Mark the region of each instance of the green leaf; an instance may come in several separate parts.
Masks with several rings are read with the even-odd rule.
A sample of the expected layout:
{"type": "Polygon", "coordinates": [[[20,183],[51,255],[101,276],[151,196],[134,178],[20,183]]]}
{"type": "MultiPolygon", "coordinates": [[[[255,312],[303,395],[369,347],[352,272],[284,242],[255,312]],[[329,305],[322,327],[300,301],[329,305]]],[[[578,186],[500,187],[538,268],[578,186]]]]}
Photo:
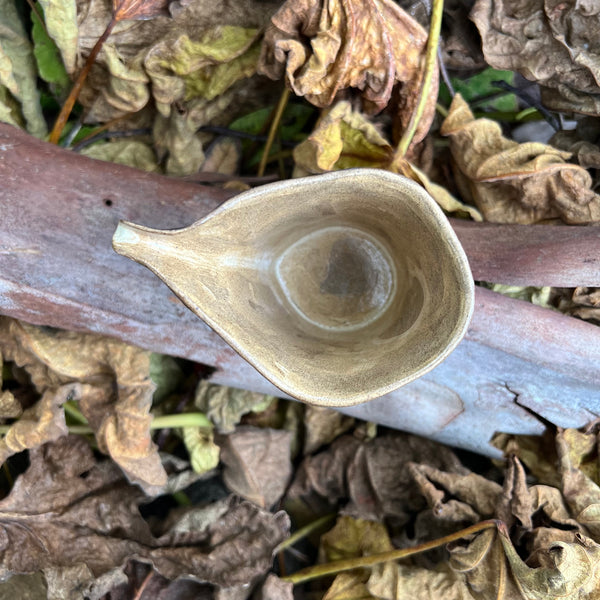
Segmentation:
{"type": "MultiPolygon", "coordinates": [[[[280,138],[284,141],[300,141],[307,137],[303,132],[306,125],[312,116],[316,114],[316,110],[314,107],[298,103],[288,103],[282,116],[280,130],[280,138]]],[[[268,119],[273,110],[273,106],[268,106],[239,117],[229,125],[230,129],[256,135],[258,135],[266,130],[268,119]]]]}
{"type": "Polygon", "coordinates": [[[182,428],[183,440],[190,457],[190,462],[194,472],[201,474],[206,472],[214,468],[218,465],[220,456],[220,449],[214,442],[212,428],[189,427],[182,428]]]}
{"type": "MultiPolygon", "coordinates": [[[[34,47],[33,51],[37,64],[40,77],[47,82],[56,86],[56,92],[59,97],[64,95],[70,87],[71,83],[61,57],[60,52],[52,39],[47,33],[37,14],[32,10],[32,36],[34,47]]],[[[35,5],[41,9],[39,3],[35,5]]]]}
{"type": "MultiPolygon", "coordinates": [[[[451,77],[451,82],[456,93],[460,93],[467,103],[471,104],[481,99],[493,95],[498,96],[484,104],[478,104],[478,108],[484,107],[490,110],[508,112],[515,112],[518,108],[516,95],[508,92],[503,93],[500,89],[494,86],[492,82],[499,81],[503,81],[512,85],[514,80],[514,71],[497,70],[490,67],[478,74],[466,79],[451,77]]],[[[447,106],[451,103],[451,98],[446,86],[440,85],[440,101],[447,106]]]]}
{"type": "MultiPolygon", "coordinates": [[[[14,0],[0,0],[0,86],[6,87],[14,99],[20,103],[20,109],[26,123],[27,130],[33,135],[40,138],[45,136],[47,132],[47,127],[41,111],[39,92],[37,88],[37,71],[31,44],[22,24],[14,0]]],[[[14,117],[12,112],[7,116],[8,110],[0,111],[6,120],[14,124],[20,120],[14,117]]]]}
{"type": "Polygon", "coordinates": [[[44,17],[48,34],[55,43],[61,54],[63,63],[68,73],[73,73],[76,67],[78,44],[77,4],[76,0],[39,0],[44,12],[44,17]]]}
{"type": "Polygon", "coordinates": [[[150,357],[150,376],[156,387],[153,397],[153,402],[159,402],[174,391],[177,388],[183,377],[183,373],[176,359],[170,356],[156,353],[152,353],[150,357]]]}

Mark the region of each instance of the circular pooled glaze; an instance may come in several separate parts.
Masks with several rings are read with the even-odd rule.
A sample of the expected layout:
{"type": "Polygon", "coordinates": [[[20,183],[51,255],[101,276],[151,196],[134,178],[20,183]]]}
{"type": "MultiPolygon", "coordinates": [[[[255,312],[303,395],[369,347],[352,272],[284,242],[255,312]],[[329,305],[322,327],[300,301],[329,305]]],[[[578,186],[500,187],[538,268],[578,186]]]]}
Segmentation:
{"type": "Polygon", "coordinates": [[[473,310],[473,283],[467,259],[443,212],[421,187],[405,177],[374,169],[354,169],[271,184],[240,194],[194,225],[177,231],[161,231],[120,223],[112,243],[117,251],[151,268],[197,314],[266,377],[287,394],[310,403],[334,406],[355,404],[383,395],[429,371],[449,354],[464,335],[473,310]]]}

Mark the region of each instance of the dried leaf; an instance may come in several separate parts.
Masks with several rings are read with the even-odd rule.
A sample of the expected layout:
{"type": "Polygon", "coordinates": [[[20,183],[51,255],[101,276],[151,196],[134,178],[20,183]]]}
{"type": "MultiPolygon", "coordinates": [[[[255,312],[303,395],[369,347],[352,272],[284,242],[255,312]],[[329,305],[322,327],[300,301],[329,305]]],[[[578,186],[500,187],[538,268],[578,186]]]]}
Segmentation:
{"type": "Polygon", "coordinates": [[[574,111],[597,115],[599,111],[600,77],[600,10],[596,2],[560,2],[556,0],[477,0],[470,15],[481,35],[483,52],[487,63],[496,68],[517,71],[527,78],[542,85],[542,99],[547,106],[559,111],[574,111]]]}
{"type": "Polygon", "coordinates": [[[73,567],[84,563],[95,578],[124,569],[130,557],[152,564],[158,573],[171,580],[180,576],[224,587],[250,583],[263,576],[270,567],[273,550],[287,534],[290,522],[284,513],[272,514],[261,510],[250,503],[229,498],[203,508],[180,508],[177,517],[158,538],[152,534],[138,507],[145,497],[137,487],[128,484],[112,461],[96,462],[88,445],[82,438],[71,436],[31,451],[29,469],[17,479],[9,496],[0,502],[0,538],[3,550],[0,559],[0,577],[5,578],[13,574],[35,572],[51,568],[73,567]]]}
{"type": "Polygon", "coordinates": [[[469,598],[496,598],[500,600],[522,600],[519,591],[510,575],[503,547],[496,530],[487,530],[478,534],[465,545],[461,543],[451,544],[449,548],[450,554],[450,559],[448,563],[454,573],[460,576],[468,584],[469,598]]]}
{"type": "Polygon", "coordinates": [[[174,111],[167,119],[158,114],[154,125],[153,134],[154,140],[161,140],[156,145],[160,159],[166,154],[166,173],[173,175],[181,176],[190,174],[199,170],[205,159],[202,141],[184,115],[174,111]]]}
{"type": "Polygon", "coordinates": [[[450,213],[462,213],[468,215],[473,221],[482,221],[483,218],[480,212],[475,207],[464,203],[455,198],[447,189],[433,182],[420,170],[415,165],[403,159],[400,161],[395,161],[395,167],[399,173],[411,178],[423,187],[445,212],[450,213]]]}
{"type": "Polygon", "coordinates": [[[45,23],[48,34],[60,51],[63,63],[68,73],[73,73],[77,65],[78,42],[77,6],[76,0],[38,0],[43,9],[45,23]]]}
{"type": "MultiPolygon", "coordinates": [[[[264,107],[264,98],[270,96],[270,86],[265,86],[264,80],[241,80],[254,73],[259,49],[257,36],[258,28],[264,25],[275,5],[274,0],[260,2],[227,0],[219,3],[200,1],[179,3],[174,1],[168,6],[174,18],[157,17],[149,21],[121,21],[109,38],[110,43],[100,54],[79,97],[80,103],[86,107],[86,120],[106,122],[119,117],[119,128],[153,127],[153,136],[159,161],[169,174],[185,175],[197,172],[204,159],[203,144],[210,140],[210,135],[196,133],[200,127],[208,123],[225,126],[242,111],[247,112],[259,100],[264,107]]],[[[111,17],[109,5],[102,0],[80,0],[78,4],[81,23],[79,27],[81,55],[87,56],[104,30],[111,17]]]]}
{"type": "MultiPolygon", "coordinates": [[[[19,16],[14,0],[0,0],[0,13],[2,20],[0,31],[0,87],[5,86],[20,104],[20,109],[26,122],[28,132],[37,137],[41,138],[45,136],[48,130],[41,109],[39,94],[37,87],[37,71],[32,48],[19,16]]],[[[11,122],[10,111],[3,110],[7,117],[7,122],[11,122]]],[[[11,123],[16,124],[14,116],[11,123]]]]}
{"type": "MultiPolygon", "coordinates": [[[[371,521],[343,516],[338,518],[335,526],[321,537],[319,552],[321,562],[329,562],[364,556],[388,551],[393,549],[387,530],[383,524],[371,521]]],[[[358,570],[337,575],[332,585],[325,595],[324,600],[336,600],[367,599],[372,597],[368,592],[365,584],[369,576],[369,572],[365,570],[358,570]]]]}
{"type": "Polygon", "coordinates": [[[597,436],[593,433],[585,434],[572,429],[558,430],[556,437],[556,442],[559,461],[559,467],[562,477],[562,493],[575,519],[589,531],[594,538],[600,538],[600,491],[597,458],[597,436]],[[586,461],[589,466],[587,475],[583,470],[586,461]],[[594,461],[589,463],[590,454],[594,461]]]}
{"type": "Polygon", "coordinates": [[[340,516],[337,521],[335,526],[321,537],[319,553],[322,561],[330,562],[389,551],[393,549],[386,527],[381,523],[363,519],[357,519],[347,516],[340,516]]]}
{"type": "Polygon", "coordinates": [[[392,519],[400,525],[409,521],[413,514],[424,507],[424,501],[415,488],[409,472],[409,462],[413,460],[438,466],[453,472],[463,473],[467,472],[449,449],[425,439],[397,432],[379,436],[371,440],[362,441],[350,435],[345,435],[335,440],[329,448],[313,456],[306,457],[296,472],[295,478],[286,495],[285,505],[287,510],[302,519],[311,514],[322,514],[333,511],[341,501],[347,503],[343,512],[360,518],[374,520],[392,519]]]}
{"type": "MultiPolygon", "coordinates": [[[[157,600],[214,600],[213,586],[182,578],[171,581],[157,573],[148,563],[130,560],[122,570],[114,570],[114,582],[110,581],[108,577],[102,577],[97,581],[89,600],[130,600],[136,597],[157,600]],[[102,583],[102,590],[99,589],[98,582],[102,583]]],[[[57,596],[56,600],[67,597],[66,592],[74,587],[66,581],[61,587],[64,596],[57,596]]],[[[46,570],[45,574],[48,581],[48,574],[46,570]]]]}
{"type": "Polygon", "coordinates": [[[495,434],[490,443],[504,452],[505,456],[513,455],[526,465],[528,469],[536,478],[539,483],[560,489],[561,479],[556,467],[557,461],[556,446],[553,432],[548,431],[541,436],[527,435],[515,435],[503,433],[495,434]]]}
{"type": "MultiPolygon", "coordinates": [[[[47,593],[46,600],[62,600],[66,598],[70,600],[87,600],[89,596],[84,596],[81,590],[86,588],[88,583],[95,578],[89,568],[84,564],[77,564],[72,566],[54,568],[50,567],[44,569],[43,574],[47,588],[47,593]]],[[[93,594],[90,594],[89,600],[96,600],[93,594]]]]}
{"type": "Polygon", "coordinates": [[[190,462],[194,471],[199,474],[207,472],[217,467],[219,463],[220,455],[220,450],[218,445],[214,443],[213,429],[196,427],[182,427],[183,440],[190,457],[190,462]]]}
{"type": "Polygon", "coordinates": [[[241,157],[241,145],[238,140],[226,137],[219,137],[211,144],[206,153],[205,161],[202,166],[202,172],[218,173],[229,175],[233,175],[238,174],[241,157]]]}
{"type": "Polygon", "coordinates": [[[420,184],[446,212],[461,212],[469,214],[474,220],[481,221],[482,217],[478,210],[457,200],[445,188],[430,181],[426,175],[411,163],[403,159],[393,164],[394,152],[391,145],[368,118],[361,113],[353,110],[350,102],[340,101],[333,108],[322,115],[311,135],[294,149],[294,158],[296,166],[294,176],[299,176],[356,167],[382,168],[399,172],[420,184]]]}
{"type": "Polygon", "coordinates": [[[24,411],[19,420],[15,422],[0,440],[0,464],[4,463],[8,457],[23,450],[36,448],[47,442],[52,441],[64,436],[68,433],[62,406],[68,399],[77,394],[77,384],[67,384],[55,390],[47,390],[39,401],[32,407],[24,411]]]}
{"type": "Polygon", "coordinates": [[[287,487],[292,471],[290,446],[293,435],[287,431],[246,427],[240,427],[234,432],[224,437],[221,446],[221,459],[225,466],[223,477],[225,483],[230,490],[264,508],[274,505],[283,495],[287,487]]]}
{"type": "Polygon", "coordinates": [[[423,465],[433,465],[453,473],[466,473],[459,460],[449,448],[423,438],[406,434],[396,433],[380,435],[362,444],[353,455],[347,469],[348,491],[352,502],[344,509],[349,513],[362,518],[380,520],[391,517],[398,523],[404,523],[410,519],[410,514],[423,507],[423,502],[416,489],[410,476],[412,461],[416,461],[423,465]]]}
{"type": "MultiPolygon", "coordinates": [[[[3,317],[0,321],[0,350],[5,358],[15,362],[29,373],[36,388],[49,399],[63,386],[74,383],[80,384],[71,388],[72,398],[79,401],[81,410],[95,432],[100,450],[109,454],[123,469],[132,482],[140,483],[149,494],[158,493],[168,480],[150,436],[151,408],[154,385],[149,377],[150,367],[149,353],[110,338],[88,334],[83,334],[40,328],[3,317]]],[[[42,428],[47,421],[41,417],[49,413],[44,411],[37,413],[42,428]]],[[[52,439],[59,432],[54,427],[52,439]]],[[[38,437],[38,444],[47,440],[38,437]]]]}
{"type": "Polygon", "coordinates": [[[15,398],[13,394],[8,390],[0,390],[0,419],[15,419],[22,415],[22,406],[15,398]]]}
{"type": "Polygon", "coordinates": [[[0,354],[0,419],[13,419],[19,417],[22,413],[22,407],[20,403],[9,390],[3,390],[1,389],[3,382],[3,367],[4,369],[2,354],[0,354]]]}
{"type": "Polygon", "coordinates": [[[153,396],[154,403],[159,403],[175,391],[184,378],[183,372],[177,360],[170,356],[157,353],[152,353],[150,357],[150,377],[156,387],[153,396]]]}
{"type": "Polygon", "coordinates": [[[354,423],[354,419],[330,408],[307,405],[305,411],[305,427],[304,454],[312,454],[321,447],[329,444],[335,439],[352,427],[354,423]]]}
{"type": "MultiPolygon", "coordinates": [[[[444,24],[441,41],[442,60],[446,68],[453,71],[473,72],[482,69],[486,66],[481,49],[481,43],[479,35],[475,27],[468,17],[471,5],[460,0],[449,0],[444,3],[444,24]]],[[[425,6],[425,17],[429,17],[429,7],[425,6]]]]}
{"type": "Polygon", "coordinates": [[[316,515],[320,516],[336,510],[340,501],[348,497],[347,469],[353,456],[361,445],[361,441],[350,435],[345,435],[337,439],[325,450],[313,456],[306,457],[295,472],[293,481],[286,495],[284,504],[286,511],[292,515],[297,523],[304,523],[313,519],[316,515]]]}
{"type": "Polygon", "coordinates": [[[99,160],[125,165],[149,172],[157,172],[159,168],[154,152],[150,146],[140,141],[132,140],[116,140],[111,142],[91,145],[81,150],[80,154],[99,160]]]}
{"type": "Polygon", "coordinates": [[[542,307],[548,308],[552,307],[550,301],[552,293],[552,287],[519,286],[500,284],[494,284],[489,287],[493,291],[512,298],[523,300],[542,307]]]}
{"type": "Polygon", "coordinates": [[[366,580],[364,573],[352,572],[338,574],[335,578],[322,600],[370,600],[375,597],[368,592],[365,580],[366,580]]]}
{"type": "Polygon", "coordinates": [[[112,0],[112,6],[114,18],[118,21],[131,19],[136,20],[146,20],[162,14],[168,14],[166,8],[169,0],[112,0]]]}
{"type": "Polygon", "coordinates": [[[211,384],[203,379],[197,387],[194,402],[196,408],[206,414],[210,418],[221,433],[229,433],[234,431],[235,427],[240,421],[243,415],[250,412],[259,412],[265,409],[276,399],[271,396],[230,387],[211,384]]]}
{"type": "MultiPolygon", "coordinates": [[[[330,106],[342,90],[359,89],[365,111],[372,114],[380,111],[388,105],[395,85],[399,84],[399,111],[402,124],[406,126],[415,108],[421,85],[421,59],[428,35],[415,20],[390,0],[373,0],[365,3],[353,0],[318,3],[307,0],[288,0],[273,17],[266,31],[258,71],[276,80],[284,76],[294,93],[321,107],[330,106]]],[[[426,134],[433,118],[437,93],[437,70],[435,70],[432,93],[414,141],[419,142],[426,134]]]]}
{"type": "MultiPolygon", "coordinates": [[[[456,530],[457,526],[465,526],[493,516],[501,494],[501,487],[496,483],[474,473],[466,475],[453,473],[448,473],[424,464],[411,463],[409,467],[411,474],[427,502],[438,528],[438,534],[456,530]]],[[[419,538],[424,534],[424,523],[419,530],[419,538]]]]}
{"type": "Polygon", "coordinates": [[[545,144],[532,142],[520,144],[503,137],[499,123],[486,119],[475,119],[464,100],[457,94],[454,99],[448,116],[442,125],[441,133],[450,137],[450,146],[455,166],[455,174],[459,182],[463,180],[463,193],[472,195],[472,199],[488,221],[501,222],[531,223],[559,217],[569,223],[585,223],[600,220],[600,197],[590,189],[591,177],[584,168],[565,162],[570,155],[545,144]]]}
{"type": "Polygon", "coordinates": [[[136,57],[130,61],[126,61],[114,44],[105,43],[99,58],[108,71],[106,80],[99,91],[99,96],[91,108],[96,119],[100,120],[104,119],[108,120],[120,116],[139,111],[147,105],[151,98],[149,86],[150,79],[143,69],[141,57],[136,57]],[[102,110],[103,104],[106,108],[104,114],[102,110]]]}
{"type": "Polygon", "coordinates": [[[561,290],[558,297],[558,307],[561,311],[585,320],[589,320],[593,322],[600,323],[600,288],[577,287],[573,290],[561,290]]]}
{"type": "MultiPolygon", "coordinates": [[[[12,577],[6,582],[0,583],[0,600],[49,600],[46,586],[43,575],[39,573],[28,575],[19,575],[12,577]]],[[[50,600],[54,600],[52,597],[50,600]]]]}
{"type": "Polygon", "coordinates": [[[366,586],[373,598],[384,600],[438,600],[442,598],[446,600],[473,600],[468,587],[463,578],[443,563],[435,569],[427,569],[414,566],[390,563],[375,566],[366,586]]]}
{"type": "Polygon", "coordinates": [[[145,56],[144,67],[152,82],[153,94],[163,115],[168,116],[170,111],[169,107],[173,102],[187,100],[200,97],[209,100],[221,95],[239,79],[250,76],[255,72],[258,55],[257,30],[233,26],[217,26],[201,34],[198,40],[192,39],[185,33],[173,39],[168,38],[153,46],[145,56]]]}
{"type": "MultiPolygon", "coordinates": [[[[22,127],[19,108],[18,104],[14,98],[9,92],[7,88],[0,84],[0,122],[6,123],[18,127],[22,127]]],[[[2,67],[2,58],[0,55],[0,70],[2,67]]]]}
{"type": "Polygon", "coordinates": [[[563,600],[579,600],[587,598],[596,598],[599,587],[600,545],[580,534],[575,543],[557,542],[538,552],[536,557],[541,566],[532,569],[519,557],[506,532],[501,529],[499,536],[510,565],[513,576],[522,595],[527,600],[549,600],[555,598],[563,600]]]}
{"type": "Polygon", "coordinates": [[[294,158],[296,165],[310,173],[320,173],[328,171],[356,167],[387,168],[393,156],[393,148],[376,128],[362,113],[352,110],[351,104],[346,101],[340,101],[320,118],[315,129],[308,139],[297,146],[294,150],[294,158]]]}

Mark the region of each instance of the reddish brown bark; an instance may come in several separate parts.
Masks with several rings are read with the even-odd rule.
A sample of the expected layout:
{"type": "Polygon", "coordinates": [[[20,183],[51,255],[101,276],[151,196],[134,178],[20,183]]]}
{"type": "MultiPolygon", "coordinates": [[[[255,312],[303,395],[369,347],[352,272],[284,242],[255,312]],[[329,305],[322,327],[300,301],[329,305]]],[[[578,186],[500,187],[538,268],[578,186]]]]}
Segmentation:
{"type": "MultiPolygon", "coordinates": [[[[259,391],[275,392],[273,387],[176,299],[168,288],[146,269],[112,252],[111,239],[119,218],[162,229],[188,226],[224,201],[231,193],[80,156],[32,138],[18,129],[0,123],[0,312],[33,323],[108,334],[149,349],[197,360],[216,367],[215,380],[259,391]]],[[[381,399],[347,410],[353,414],[488,453],[487,441],[495,429],[535,433],[542,427],[523,406],[561,425],[581,425],[600,412],[600,328],[478,288],[474,318],[466,338],[446,361],[425,377],[381,399]]],[[[452,222],[467,252],[476,280],[535,285],[600,285],[600,227],[503,226],[452,222]]]]}

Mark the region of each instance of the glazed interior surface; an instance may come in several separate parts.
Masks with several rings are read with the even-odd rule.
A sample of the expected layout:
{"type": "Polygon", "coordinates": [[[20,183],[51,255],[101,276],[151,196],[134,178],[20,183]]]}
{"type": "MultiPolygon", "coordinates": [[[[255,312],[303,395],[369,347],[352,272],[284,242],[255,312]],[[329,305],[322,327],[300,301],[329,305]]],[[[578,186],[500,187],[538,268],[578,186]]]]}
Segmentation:
{"type": "MultiPolygon", "coordinates": [[[[246,348],[252,362],[278,385],[293,385],[315,401],[349,403],[346,399],[370,389],[392,389],[398,381],[410,379],[437,360],[464,325],[468,306],[468,282],[455,251],[440,232],[439,223],[415,195],[403,193],[392,181],[363,182],[350,179],[336,181],[335,189],[324,197],[309,179],[298,190],[282,189],[264,201],[259,197],[219,213],[214,223],[223,235],[223,221],[238,222],[237,236],[243,244],[231,243],[228,261],[235,269],[227,279],[230,336],[243,355],[246,348]],[[245,213],[241,232],[235,210],[245,213]]],[[[207,236],[211,227],[210,220],[202,225],[207,236]]]]}

